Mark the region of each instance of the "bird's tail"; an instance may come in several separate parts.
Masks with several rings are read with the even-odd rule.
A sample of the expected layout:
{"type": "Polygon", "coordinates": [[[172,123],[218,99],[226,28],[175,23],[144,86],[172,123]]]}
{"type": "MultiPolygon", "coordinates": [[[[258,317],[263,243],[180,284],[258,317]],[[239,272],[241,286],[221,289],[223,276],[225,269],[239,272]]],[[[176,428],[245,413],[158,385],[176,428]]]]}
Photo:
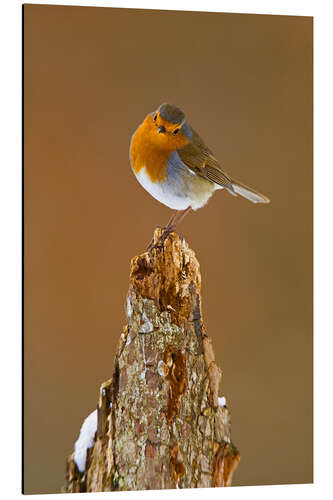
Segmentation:
{"type": "Polygon", "coordinates": [[[254,203],[268,203],[270,202],[269,198],[249,187],[236,180],[231,180],[232,188],[232,189],[229,188],[228,190],[231,194],[236,195],[240,195],[254,203]]]}

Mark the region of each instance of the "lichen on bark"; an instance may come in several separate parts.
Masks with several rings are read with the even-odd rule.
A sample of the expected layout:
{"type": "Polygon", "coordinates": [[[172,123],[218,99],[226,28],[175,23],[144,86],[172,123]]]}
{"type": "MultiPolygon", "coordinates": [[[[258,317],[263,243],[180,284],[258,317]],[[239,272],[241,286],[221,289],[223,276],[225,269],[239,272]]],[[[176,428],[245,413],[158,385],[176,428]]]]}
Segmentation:
{"type": "MultiPolygon", "coordinates": [[[[127,324],[122,332],[115,360],[113,377],[102,385],[98,405],[98,423],[94,446],[88,451],[85,469],[82,475],[76,467],[73,454],[67,460],[66,484],[64,488],[65,492],[130,490],[230,486],[233,472],[239,461],[239,453],[231,441],[230,430],[230,416],[228,408],[218,406],[218,395],[221,371],[216,364],[211,339],[206,335],[201,312],[201,279],[198,261],[186,242],[175,233],[171,233],[165,241],[163,249],[157,248],[133,258],[131,262],[129,288],[126,300],[127,324]]],[[[159,238],[161,229],[157,229],[154,234],[155,242],[159,238]]]]}

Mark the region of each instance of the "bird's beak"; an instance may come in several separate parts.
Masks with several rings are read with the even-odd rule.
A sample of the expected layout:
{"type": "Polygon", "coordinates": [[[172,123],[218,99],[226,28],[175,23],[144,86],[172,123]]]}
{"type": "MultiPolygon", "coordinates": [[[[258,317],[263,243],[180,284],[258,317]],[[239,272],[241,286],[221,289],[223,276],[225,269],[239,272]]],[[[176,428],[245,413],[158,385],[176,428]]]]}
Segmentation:
{"type": "Polygon", "coordinates": [[[159,126],[158,128],[158,132],[161,133],[165,133],[166,130],[164,126],[159,126]]]}

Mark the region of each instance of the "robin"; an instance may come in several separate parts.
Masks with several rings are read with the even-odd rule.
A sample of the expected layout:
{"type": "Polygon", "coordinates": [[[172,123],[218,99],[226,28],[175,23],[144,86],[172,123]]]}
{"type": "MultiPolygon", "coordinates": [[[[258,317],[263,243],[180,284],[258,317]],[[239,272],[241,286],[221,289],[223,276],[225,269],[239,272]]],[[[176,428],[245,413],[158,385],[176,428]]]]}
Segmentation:
{"type": "MultiPolygon", "coordinates": [[[[205,205],[216,189],[224,189],[234,196],[240,195],[254,203],[269,203],[269,199],[253,189],[232,178],[223,170],[211,151],[193,128],[188,123],[184,113],[180,108],[163,102],[156,111],[148,114],[131,138],[130,149],[130,160],[133,172],[141,185],[157,200],[175,211],[165,228],[159,241],[154,247],[161,245],[169,233],[175,230],[177,224],[192,210],[196,210],[205,205]]],[[[148,251],[153,247],[152,243],[147,247],[148,251]]]]}

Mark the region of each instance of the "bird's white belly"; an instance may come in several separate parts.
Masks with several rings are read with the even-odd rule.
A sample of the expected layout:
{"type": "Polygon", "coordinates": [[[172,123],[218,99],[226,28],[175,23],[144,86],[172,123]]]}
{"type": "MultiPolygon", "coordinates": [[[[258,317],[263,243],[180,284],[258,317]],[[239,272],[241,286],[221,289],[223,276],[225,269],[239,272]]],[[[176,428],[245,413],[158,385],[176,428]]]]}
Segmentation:
{"type": "Polygon", "coordinates": [[[161,203],[167,206],[172,209],[177,210],[184,210],[191,205],[191,201],[186,194],[183,195],[180,191],[176,189],[171,180],[166,180],[161,183],[157,181],[153,183],[146,172],[146,167],[143,167],[138,173],[134,173],[137,179],[144,189],[152,196],[161,203]]]}

